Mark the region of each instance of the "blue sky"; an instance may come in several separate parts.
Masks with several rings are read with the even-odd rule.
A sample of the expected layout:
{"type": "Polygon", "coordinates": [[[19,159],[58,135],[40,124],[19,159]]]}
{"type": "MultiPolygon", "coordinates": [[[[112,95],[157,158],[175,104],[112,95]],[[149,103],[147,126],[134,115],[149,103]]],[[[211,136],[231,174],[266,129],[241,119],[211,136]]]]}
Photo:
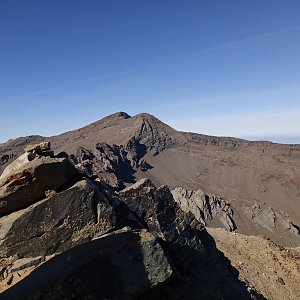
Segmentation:
{"type": "Polygon", "coordinates": [[[132,115],[142,112],[151,113],[179,130],[192,131],[206,134],[244,137],[258,139],[268,138],[276,141],[300,143],[300,1],[276,0],[229,1],[199,0],[125,0],[96,1],[61,0],[27,1],[2,0],[0,6],[0,141],[32,134],[51,135],[78,128],[117,111],[125,111],[132,115]]]}

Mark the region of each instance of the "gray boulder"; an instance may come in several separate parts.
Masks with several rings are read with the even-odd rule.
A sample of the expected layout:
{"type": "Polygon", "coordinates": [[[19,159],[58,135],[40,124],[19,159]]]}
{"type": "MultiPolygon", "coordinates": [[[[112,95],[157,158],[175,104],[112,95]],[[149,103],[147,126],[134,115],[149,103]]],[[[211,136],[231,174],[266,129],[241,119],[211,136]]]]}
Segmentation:
{"type": "Polygon", "coordinates": [[[212,220],[217,219],[222,223],[225,228],[230,231],[233,231],[237,228],[234,221],[233,215],[233,211],[230,206],[225,200],[218,196],[207,195],[200,190],[194,191],[190,191],[181,187],[177,187],[171,192],[174,198],[174,199],[180,206],[183,211],[192,213],[198,221],[205,225],[209,224],[212,220]]]}
{"type": "Polygon", "coordinates": [[[287,244],[295,239],[295,236],[300,237],[300,225],[292,223],[290,216],[285,212],[264,204],[260,204],[256,202],[253,205],[244,209],[245,216],[252,222],[262,231],[264,230],[273,240],[277,241],[279,237],[287,243],[287,244]]]}

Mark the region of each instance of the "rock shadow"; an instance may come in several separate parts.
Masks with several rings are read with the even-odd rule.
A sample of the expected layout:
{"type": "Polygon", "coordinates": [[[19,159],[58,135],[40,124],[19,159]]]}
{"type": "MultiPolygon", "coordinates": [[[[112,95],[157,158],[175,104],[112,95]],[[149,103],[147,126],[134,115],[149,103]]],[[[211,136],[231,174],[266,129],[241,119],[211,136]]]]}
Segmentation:
{"type": "Polygon", "coordinates": [[[247,288],[246,284],[239,279],[239,271],[231,265],[230,261],[222,252],[217,249],[216,244],[212,236],[209,235],[205,229],[200,232],[202,242],[204,247],[204,252],[195,250],[191,247],[185,246],[177,249],[165,244],[164,247],[165,251],[168,252],[170,260],[176,268],[177,274],[170,281],[147,292],[137,299],[142,300],[163,299],[170,300],[231,300],[245,299],[267,300],[265,297],[254,290],[247,288]]]}
{"type": "Polygon", "coordinates": [[[145,249],[141,245],[141,240],[138,233],[130,232],[122,232],[104,237],[75,247],[54,257],[36,269],[28,276],[18,283],[0,295],[1,299],[17,300],[68,299],[133,299],[152,287],[145,269],[144,260],[144,255],[145,249]]]}

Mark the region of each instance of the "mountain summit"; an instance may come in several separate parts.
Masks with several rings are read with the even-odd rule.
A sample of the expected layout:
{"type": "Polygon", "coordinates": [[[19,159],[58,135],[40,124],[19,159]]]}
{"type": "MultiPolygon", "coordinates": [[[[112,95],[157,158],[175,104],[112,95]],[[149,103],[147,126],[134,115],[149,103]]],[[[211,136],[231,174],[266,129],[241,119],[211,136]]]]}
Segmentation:
{"type": "Polygon", "coordinates": [[[120,111],[82,128],[51,137],[32,136],[15,139],[0,145],[0,285],[1,299],[81,299],[85,298],[98,299],[263,299],[296,299],[299,292],[299,250],[293,246],[300,246],[300,192],[300,145],[284,145],[267,142],[254,142],[228,137],[216,137],[177,131],[151,115],[144,113],[132,116],[120,111]]]}
{"type": "MultiPolygon", "coordinates": [[[[39,136],[33,136],[16,139],[0,145],[1,173],[6,165],[21,154],[25,146],[30,143],[49,140],[55,153],[64,151],[73,155],[76,162],[80,164],[92,176],[98,177],[106,181],[118,190],[147,176],[156,186],[167,185],[172,189],[179,187],[185,188],[187,192],[182,197],[189,198],[190,192],[201,190],[203,194],[222,197],[233,211],[232,218],[238,232],[249,234],[262,234],[282,245],[293,246],[300,245],[299,235],[300,213],[300,145],[292,145],[276,144],[269,142],[252,142],[240,139],[227,137],[216,137],[177,131],[150,114],[142,113],[131,117],[126,112],[118,112],[79,129],[47,138],[39,136]]],[[[209,222],[211,226],[223,226],[219,218],[211,218],[209,222]]],[[[219,212],[212,210],[211,215],[219,215],[219,212]]]]}

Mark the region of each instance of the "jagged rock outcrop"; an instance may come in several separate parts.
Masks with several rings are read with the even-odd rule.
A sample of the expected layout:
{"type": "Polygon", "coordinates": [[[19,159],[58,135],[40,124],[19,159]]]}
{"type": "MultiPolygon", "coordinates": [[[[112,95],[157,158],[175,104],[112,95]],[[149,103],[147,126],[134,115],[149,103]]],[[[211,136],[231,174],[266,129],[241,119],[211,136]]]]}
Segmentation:
{"type": "Polygon", "coordinates": [[[181,245],[188,245],[190,241],[194,242],[193,246],[200,250],[202,246],[198,234],[204,227],[189,213],[184,213],[176,204],[170,191],[167,186],[163,186],[156,189],[153,185],[150,180],[140,180],[131,187],[123,190],[118,193],[122,200],[131,211],[135,212],[137,215],[155,236],[167,242],[178,243],[181,245]],[[190,240],[186,238],[191,236],[190,240]]]}
{"type": "Polygon", "coordinates": [[[109,203],[105,195],[91,182],[87,180],[83,180],[66,190],[53,196],[39,202],[15,214],[15,219],[12,215],[8,221],[5,217],[0,220],[1,227],[6,229],[6,233],[2,232],[0,252],[3,257],[9,257],[17,254],[20,257],[26,257],[43,256],[67,250],[77,245],[90,240],[94,237],[105,233],[115,227],[116,216],[112,206],[109,203]]]}
{"type": "Polygon", "coordinates": [[[35,157],[48,156],[53,158],[54,157],[54,153],[50,149],[50,142],[42,142],[44,143],[29,145],[23,150],[26,152],[21,155],[14,161],[5,168],[0,177],[0,182],[2,181],[9,180],[9,177],[11,177],[21,171],[24,165],[25,164],[34,159],[35,157]]]}
{"type": "Polygon", "coordinates": [[[142,195],[146,192],[156,188],[149,178],[144,178],[118,192],[118,195],[128,198],[129,197],[137,197],[142,195]]]}
{"type": "Polygon", "coordinates": [[[12,166],[8,166],[9,170],[3,173],[0,179],[0,217],[17,210],[24,208],[45,197],[45,191],[50,190],[56,190],[73,183],[77,180],[78,174],[73,164],[67,158],[59,158],[41,157],[30,161],[29,162],[27,152],[12,163],[12,166]]]}
{"type": "Polygon", "coordinates": [[[104,181],[113,187],[119,189],[124,188],[124,183],[134,183],[134,178],[133,174],[138,170],[145,171],[151,167],[143,158],[145,151],[144,146],[139,143],[134,137],[125,146],[113,145],[111,146],[105,143],[97,143],[93,151],[82,148],[78,149],[75,159],[77,163],[77,167],[81,169],[89,175],[104,181]]]}
{"type": "Polygon", "coordinates": [[[149,151],[150,151],[155,155],[165,150],[165,149],[169,149],[173,147],[178,146],[178,141],[175,130],[162,122],[153,116],[146,113],[143,113],[136,116],[140,121],[140,125],[139,129],[135,133],[134,138],[141,144],[149,151]]]}
{"type": "Polygon", "coordinates": [[[212,220],[217,219],[221,222],[226,229],[230,231],[233,231],[237,229],[233,216],[233,211],[230,206],[225,200],[218,196],[212,196],[204,194],[202,190],[193,191],[189,191],[184,188],[180,187],[176,187],[172,192],[173,198],[180,206],[183,211],[192,213],[198,221],[202,222],[205,225],[209,224],[212,220]]]}
{"type": "Polygon", "coordinates": [[[162,186],[156,189],[150,179],[143,179],[131,186],[119,192],[118,195],[130,210],[134,212],[148,230],[163,243],[163,247],[172,261],[177,272],[177,276],[169,283],[164,285],[158,290],[151,290],[140,299],[197,299],[201,298],[206,299],[249,299],[253,296],[253,299],[263,299],[258,295],[250,295],[240,283],[236,281],[236,273],[231,269],[230,264],[216,249],[214,241],[209,237],[203,225],[195,217],[191,212],[184,212],[174,200],[172,194],[167,186],[162,186]]]}
{"type": "Polygon", "coordinates": [[[216,250],[214,242],[208,235],[202,224],[190,213],[183,212],[176,203],[169,189],[165,185],[157,189],[150,180],[144,179],[116,194],[103,183],[84,179],[67,189],[52,195],[24,209],[0,218],[1,225],[0,266],[6,275],[3,279],[9,287],[14,284],[15,264],[21,263],[22,272],[26,271],[26,265],[22,264],[22,260],[29,261],[28,269],[38,265],[31,274],[22,281],[13,286],[3,295],[3,299],[55,299],[72,295],[78,298],[89,294],[91,299],[173,299],[198,299],[199,295],[204,297],[231,299],[235,297],[250,298],[245,285],[237,280],[237,275],[223,255],[216,250]],[[125,226],[128,232],[118,233],[125,226]],[[48,260],[49,255],[55,255],[52,259],[48,260]],[[113,279],[105,282],[111,275],[113,279]],[[93,239],[103,237],[98,240],[93,239]]]}
{"type": "Polygon", "coordinates": [[[250,220],[257,226],[264,229],[266,233],[269,233],[269,235],[274,236],[273,239],[276,240],[276,234],[280,238],[284,240],[293,239],[294,236],[300,237],[300,227],[292,222],[288,214],[280,210],[278,210],[266,205],[260,205],[259,203],[255,202],[251,207],[247,207],[244,209],[245,215],[250,220]]]}

